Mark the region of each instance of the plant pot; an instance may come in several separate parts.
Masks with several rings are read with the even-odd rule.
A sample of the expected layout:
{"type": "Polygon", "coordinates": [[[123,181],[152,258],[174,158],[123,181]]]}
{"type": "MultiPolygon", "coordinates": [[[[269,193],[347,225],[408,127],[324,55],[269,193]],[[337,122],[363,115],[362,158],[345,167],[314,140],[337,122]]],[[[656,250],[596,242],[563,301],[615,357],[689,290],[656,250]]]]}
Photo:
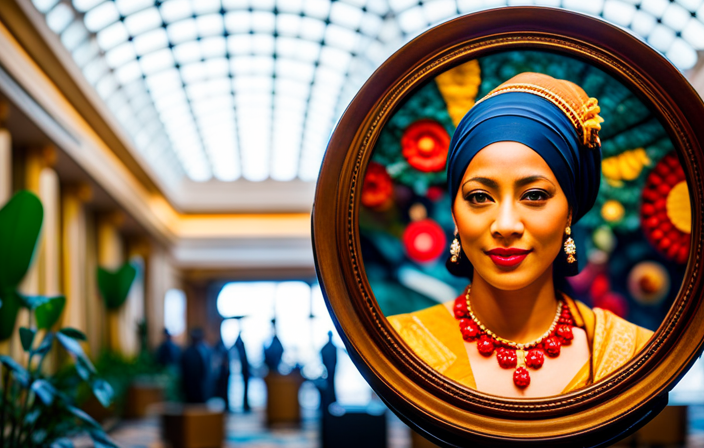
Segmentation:
{"type": "Polygon", "coordinates": [[[127,393],[127,398],[125,408],[125,418],[132,419],[137,419],[146,417],[149,413],[149,409],[155,404],[163,402],[165,389],[163,385],[159,384],[140,382],[133,382],[129,387],[127,393]]]}
{"type": "Polygon", "coordinates": [[[212,448],[221,447],[224,439],[224,412],[223,408],[213,409],[205,405],[177,404],[169,404],[164,406],[161,413],[162,435],[164,440],[173,448],[212,448]]]}

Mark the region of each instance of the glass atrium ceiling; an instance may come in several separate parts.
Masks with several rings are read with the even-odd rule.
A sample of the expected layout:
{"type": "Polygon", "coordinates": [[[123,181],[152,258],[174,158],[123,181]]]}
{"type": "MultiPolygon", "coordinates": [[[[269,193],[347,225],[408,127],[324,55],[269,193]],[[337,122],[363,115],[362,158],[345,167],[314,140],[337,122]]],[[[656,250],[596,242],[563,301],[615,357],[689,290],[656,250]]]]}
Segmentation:
{"type": "Polygon", "coordinates": [[[186,176],[194,181],[277,180],[315,181],[327,142],[336,120],[364,81],[391,53],[428,27],[464,13],[506,5],[539,5],[560,7],[598,16],[630,30],[667,56],[682,71],[696,65],[697,51],[704,49],[704,0],[285,0],[32,0],[87,78],[132,139],[135,147],[164,181],[178,182],[186,176]]]}

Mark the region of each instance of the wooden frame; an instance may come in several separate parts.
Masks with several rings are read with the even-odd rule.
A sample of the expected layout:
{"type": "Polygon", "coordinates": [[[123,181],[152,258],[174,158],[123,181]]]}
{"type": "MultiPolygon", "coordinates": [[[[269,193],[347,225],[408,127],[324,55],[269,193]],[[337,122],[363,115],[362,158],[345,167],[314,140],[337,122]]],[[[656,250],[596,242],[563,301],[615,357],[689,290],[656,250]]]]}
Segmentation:
{"type": "Polygon", "coordinates": [[[484,445],[505,445],[512,442],[538,446],[608,445],[644,424],[667,404],[667,394],[700,354],[704,337],[704,310],[701,305],[702,287],[702,208],[693,206],[690,256],[681,290],[666,318],[644,350],[623,367],[595,385],[565,395],[536,399],[506,399],[478,392],[455,383],[426,365],[407,347],[382,314],[366,278],[360,247],[358,217],[362,180],[371,152],[385,123],[410,93],[443,71],[467,61],[499,51],[524,49],[555,52],[585,61],[611,75],[633,91],[650,107],[664,126],[676,148],[686,175],[692,204],[704,203],[703,179],[704,104],[680,72],[661,55],[630,34],[601,20],[562,10],[528,7],[495,9],[461,17],[431,29],[396,52],[373,74],[344,113],[328,146],[318,183],[312,221],[314,250],[319,277],[330,312],[352,358],[373,389],[402,418],[434,442],[449,446],[484,445]]]}

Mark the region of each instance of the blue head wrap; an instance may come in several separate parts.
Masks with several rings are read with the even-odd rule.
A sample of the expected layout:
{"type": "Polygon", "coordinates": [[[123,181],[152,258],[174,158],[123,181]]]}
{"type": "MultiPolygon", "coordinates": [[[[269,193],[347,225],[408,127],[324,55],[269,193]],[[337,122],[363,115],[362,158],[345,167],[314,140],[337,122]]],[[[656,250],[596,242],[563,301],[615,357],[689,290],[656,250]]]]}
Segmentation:
{"type": "Polygon", "coordinates": [[[601,148],[588,149],[580,144],[575,128],[562,110],[544,98],[530,93],[516,92],[507,92],[489,98],[475,105],[462,119],[451,140],[447,160],[448,188],[451,198],[455,198],[468,165],[477,153],[490,144],[503,141],[515,141],[530,147],[546,161],[562,188],[572,209],[572,223],[576,222],[594,205],[598,192],[601,174],[601,148]]]}

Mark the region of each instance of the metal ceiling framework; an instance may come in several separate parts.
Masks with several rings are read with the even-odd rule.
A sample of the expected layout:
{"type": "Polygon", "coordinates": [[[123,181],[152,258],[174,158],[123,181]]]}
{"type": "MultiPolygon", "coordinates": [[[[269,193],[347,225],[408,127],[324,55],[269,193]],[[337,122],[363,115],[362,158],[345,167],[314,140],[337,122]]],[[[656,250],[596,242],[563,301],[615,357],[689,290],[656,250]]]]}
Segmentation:
{"type": "Polygon", "coordinates": [[[697,63],[697,51],[704,49],[704,0],[432,0],[32,0],[86,77],[130,136],[136,148],[162,179],[177,183],[185,177],[197,182],[215,179],[228,182],[238,180],[315,181],[332,127],[363,82],[395,49],[430,26],[464,13],[508,5],[535,5],[560,7],[598,16],[629,30],[653,46],[684,71],[697,63]]]}

